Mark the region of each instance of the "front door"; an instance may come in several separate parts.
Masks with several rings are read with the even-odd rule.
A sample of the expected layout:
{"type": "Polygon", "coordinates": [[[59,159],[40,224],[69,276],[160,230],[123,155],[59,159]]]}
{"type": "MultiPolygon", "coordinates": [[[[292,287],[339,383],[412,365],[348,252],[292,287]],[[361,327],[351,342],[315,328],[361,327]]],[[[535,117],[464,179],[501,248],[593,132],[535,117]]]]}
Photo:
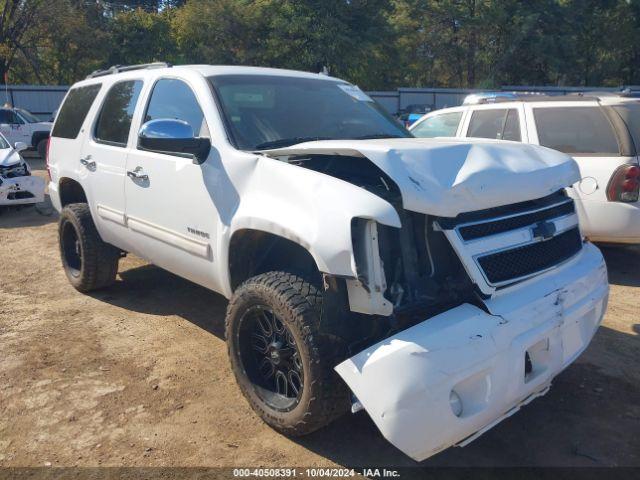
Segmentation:
{"type": "MultiPolygon", "coordinates": [[[[127,160],[127,177],[125,184],[127,222],[135,243],[135,252],[157,265],[214,290],[220,289],[213,267],[219,216],[208,188],[213,182],[204,180],[212,175],[215,168],[207,163],[199,165],[193,159],[174,155],[142,150],[138,148],[130,151],[127,160]]],[[[160,78],[153,87],[141,124],[158,119],[178,119],[187,122],[198,136],[209,137],[208,128],[201,108],[191,88],[184,81],[173,78],[160,78]]]]}

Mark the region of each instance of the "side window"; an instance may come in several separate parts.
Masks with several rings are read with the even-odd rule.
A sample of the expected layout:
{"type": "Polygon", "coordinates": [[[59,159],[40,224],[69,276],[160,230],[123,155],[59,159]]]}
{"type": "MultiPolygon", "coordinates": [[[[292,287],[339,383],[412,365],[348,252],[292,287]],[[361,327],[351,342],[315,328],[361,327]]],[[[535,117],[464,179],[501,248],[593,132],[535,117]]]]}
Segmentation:
{"type": "Polygon", "coordinates": [[[95,138],[99,141],[120,146],[126,146],[130,129],[132,118],[143,83],[142,81],[137,80],[135,81],[127,81],[116,83],[109,91],[106,96],[95,127],[95,138]]]}
{"type": "Polygon", "coordinates": [[[148,104],[147,109],[143,123],[157,119],[178,119],[187,122],[192,128],[195,136],[205,137],[209,137],[209,134],[202,110],[193,92],[189,86],[181,80],[175,79],[160,79],[155,85],[148,104]]]}
{"type": "Polygon", "coordinates": [[[17,114],[13,111],[8,112],[10,113],[11,123],[14,124],[25,124],[25,121],[17,114]]]}
{"type": "Polygon", "coordinates": [[[507,115],[503,131],[502,140],[521,141],[521,135],[519,118],[518,111],[514,109],[508,109],[507,115]]]}
{"type": "Polygon", "coordinates": [[[467,137],[485,138],[517,141],[521,141],[520,126],[517,109],[484,109],[474,111],[470,121],[467,137]]]}
{"type": "Polygon", "coordinates": [[[620,149],[612,126],[602,110],[598,107],[556,107],[552,108],[533,108],[540,146],[541,145],[570,154],[602,154],[620,156],[620,149]]]}
{"type": "Polygon", "coordinates": [[[444,113],[430,117],[421,122],[412,129],[411,132],[414,136],[422,138],[445,137],[451,137],[455,136],[462,116],[462,112],[452,112],[450,113],[444,113]]]}
{"type": "Polygon", "coordinates": [[[101,87],[101,83],[87,86],[75,88],[70,90],[63,105],[60,109],[52,133],[52,137],[58,137],[72,139],[76,138],[85,119],[101,87]]]}
{"type": "Polygon", "coordinates": [[[0,124],[24,124],[24,121],[17,116],[14,111],[8,110],[0,110],[0,124]]]}

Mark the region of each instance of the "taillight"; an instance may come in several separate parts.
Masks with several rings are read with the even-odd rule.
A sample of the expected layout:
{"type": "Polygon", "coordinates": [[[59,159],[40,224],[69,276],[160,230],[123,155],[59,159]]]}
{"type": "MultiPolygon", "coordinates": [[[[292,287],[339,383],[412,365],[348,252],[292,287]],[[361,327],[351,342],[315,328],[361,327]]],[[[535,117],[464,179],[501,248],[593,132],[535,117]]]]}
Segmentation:
{"type": "Polygon", "coordinates": [[[610,201],[625,202],[638,202],[640,194],[640,167],[633,165],[623,165],[616,170],[610,180],[607,189],[607,199],[610,201]]]}
{"type": "Polygon", "coordinates": [[[47,140],[45,152],[45,161],[47,173],[50,182],[52,180],[50,168],[49,161],[49,153],[51,138],[50,136],[47,140]]]}

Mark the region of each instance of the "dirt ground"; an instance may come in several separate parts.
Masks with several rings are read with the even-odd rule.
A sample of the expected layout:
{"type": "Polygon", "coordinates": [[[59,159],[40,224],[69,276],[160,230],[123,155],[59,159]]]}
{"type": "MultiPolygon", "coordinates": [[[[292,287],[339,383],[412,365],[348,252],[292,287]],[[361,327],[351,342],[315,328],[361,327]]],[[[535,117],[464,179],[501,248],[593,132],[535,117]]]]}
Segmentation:
{"type": "MultiPolygon", "coordinates": [[[[280,435],[261,422],[242,397],[229,368],[223,334],[225,298],[130,256],[122,261],[116,286],[94,295],[81,295],[69,285],[62,270],[57,249],[56,217],[32,209],[6,212],[0,216],[0,466],[277,466],[502,466],[640,466],[640,249],[605,248],[612,287],[609,311],[592,344],[579,360],[556,379],[551,391],[464,448],[452,448],[418,465],[385,441],[365,413],[353,414],[306,438],[293,440],[280,435]]],[[[33,164],[43,174],[40,161],[33,164]]]]}

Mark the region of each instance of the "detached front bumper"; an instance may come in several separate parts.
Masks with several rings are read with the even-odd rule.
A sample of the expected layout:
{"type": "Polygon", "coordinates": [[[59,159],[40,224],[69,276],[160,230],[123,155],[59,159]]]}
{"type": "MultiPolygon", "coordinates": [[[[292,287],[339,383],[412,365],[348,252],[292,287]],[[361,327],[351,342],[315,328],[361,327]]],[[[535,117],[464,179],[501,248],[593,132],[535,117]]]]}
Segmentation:
{"type": "Polygon", "coordinates": [[[574,360],[586,348],[600,323],[606,308],[608,293],[606,268],[598,248],[588,243],[577,258],[551,275],[518,290],[487,302],[487,308],[492,314],[469,304],[464,304],[390,337],[343,362],[335,368],[352,390],[387,440],[413,459],[420,461],[452,445],[468,443],[536,397],[546,393],[554,377],[574,360]]]}
{"type": "Polygon", "coordinates": [[[44,201],[45,182],[42,178],[35,176],[22,176],[24,177],[4,178],[0,178],[0,206],[6,206],[32,204],[44,201]]]}

